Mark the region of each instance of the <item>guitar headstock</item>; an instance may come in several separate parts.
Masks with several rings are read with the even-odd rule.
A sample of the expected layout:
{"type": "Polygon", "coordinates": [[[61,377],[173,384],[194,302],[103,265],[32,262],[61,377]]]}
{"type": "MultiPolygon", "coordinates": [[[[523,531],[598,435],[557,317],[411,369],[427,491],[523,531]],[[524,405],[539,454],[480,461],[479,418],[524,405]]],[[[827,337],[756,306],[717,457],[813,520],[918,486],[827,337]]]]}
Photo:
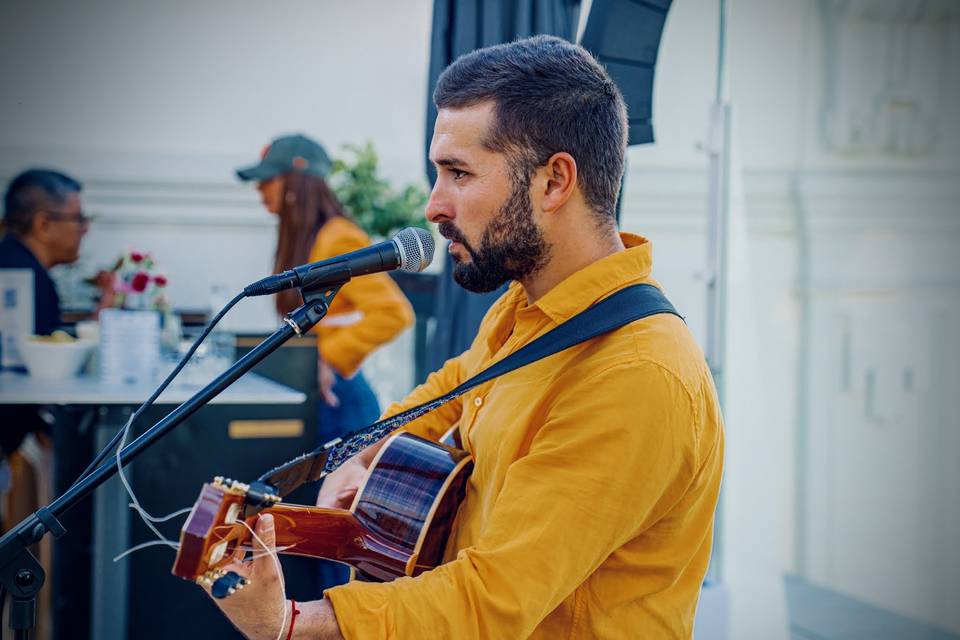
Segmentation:
{"type": "MultiPolygon", "coordinates": [[[[249,485],[217,476],[212,483],[205,483],[195,504],[181,530],[180,545],[172,571],[176,576],[210,586],[227,574],[222,568],[233,561],[242,559],[249,546],[251,535],[243,520],[252,526],[256,516],[247,514],[246,496],[250,489],[249,485]]],[[[269,496],[269,501],[275,503],[280,501],[279,496],[269,496]]],[[[242,581],[232,588],[243,587],[242,581]]]]}

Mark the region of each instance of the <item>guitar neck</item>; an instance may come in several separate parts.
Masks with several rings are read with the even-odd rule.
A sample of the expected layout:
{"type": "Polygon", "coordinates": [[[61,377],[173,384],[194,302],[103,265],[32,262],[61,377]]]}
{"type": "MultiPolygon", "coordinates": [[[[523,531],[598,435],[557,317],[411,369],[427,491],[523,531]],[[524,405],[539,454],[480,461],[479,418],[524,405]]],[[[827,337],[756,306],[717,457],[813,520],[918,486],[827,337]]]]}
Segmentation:
{"type": "Polygon", "coordinates": [[[277,549],[282,553],[338,560],[350,554],[357,546],[356,541],[370,535],[349,510],[278,504],[263,511],[274,516],[277,549]]]}
{"type": "Polygon", "coordinates": [[[274,515],[277,548],[282,553],[328,559],[347,563],[369,575],[394,577],[407,573],[411,562],[411,553],[386,541],[363,526],[349,510],[278,504],[263,511],[274,515]]]}

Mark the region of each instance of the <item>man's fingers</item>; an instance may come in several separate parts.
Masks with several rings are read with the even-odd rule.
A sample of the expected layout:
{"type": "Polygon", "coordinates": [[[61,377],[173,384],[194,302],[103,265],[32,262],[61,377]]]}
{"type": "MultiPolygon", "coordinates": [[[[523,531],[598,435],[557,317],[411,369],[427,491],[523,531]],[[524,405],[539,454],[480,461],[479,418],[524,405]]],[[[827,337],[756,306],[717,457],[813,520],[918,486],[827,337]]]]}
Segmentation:
{"type": "Polygon", "coordinates": [[[276,537],[274,523],[274,519],[272,514],[261,514],[258,519],[255,526],[254,547],[257,555],[274,551],[276,546],[276,537]]]}
{"type": "Polygon", "coordinates": [[[358,487],[349,488],[343,489],[336,495],[338,506],[344,508],[348,507],[355,497],[358,491],[358,487]]]}
{"type": "Polygon", "coordinates": [[[260,540],[255,540],[253,564],[253,580],[265,585],[279,584],[282,592],[284,581],[276,549],[276,542],[275,521],[272,514],[260,514],[255,527],[256,537],[260,540]]]}

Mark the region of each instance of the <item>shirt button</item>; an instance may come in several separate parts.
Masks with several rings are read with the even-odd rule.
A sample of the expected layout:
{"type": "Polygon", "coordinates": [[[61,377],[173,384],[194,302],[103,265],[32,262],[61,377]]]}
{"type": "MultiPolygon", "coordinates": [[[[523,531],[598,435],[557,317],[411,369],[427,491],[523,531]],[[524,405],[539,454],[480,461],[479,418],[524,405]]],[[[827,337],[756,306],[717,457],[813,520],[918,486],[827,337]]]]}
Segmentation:
{"type": "Polygon", "coordinates": [[[481,407],[481,406],[483,402],[482,398],[478,396],[474,399],[474,403],[477,408],[481,407]]]}

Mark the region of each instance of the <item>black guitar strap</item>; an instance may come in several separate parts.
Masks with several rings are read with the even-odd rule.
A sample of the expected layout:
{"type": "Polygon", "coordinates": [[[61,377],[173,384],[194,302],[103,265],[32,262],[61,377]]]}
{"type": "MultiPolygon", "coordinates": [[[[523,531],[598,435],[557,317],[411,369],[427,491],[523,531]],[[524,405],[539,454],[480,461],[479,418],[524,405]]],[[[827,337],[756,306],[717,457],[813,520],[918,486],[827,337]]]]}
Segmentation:
{"type": "Polygon", "coordinates": [[[444,395],[331,441],[264,474],[258,481],[271,486],[281,498],[306,482],[318,480],[334,470],[355,454],[411,421],[462,395],[477,386],[509,372],[632,322],[655,314],[670,313],[683,319],[658,288],[649,284],[628,286],[595,304],[471,378],[444,395]]]}

